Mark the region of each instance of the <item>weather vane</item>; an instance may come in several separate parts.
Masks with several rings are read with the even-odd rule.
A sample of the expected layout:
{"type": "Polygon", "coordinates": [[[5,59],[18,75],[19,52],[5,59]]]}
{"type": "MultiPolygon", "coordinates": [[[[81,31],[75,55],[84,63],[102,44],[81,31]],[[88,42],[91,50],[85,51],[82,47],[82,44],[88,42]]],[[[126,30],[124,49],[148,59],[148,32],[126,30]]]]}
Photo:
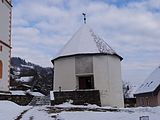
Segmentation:
{"type": "Polygon", "coordinates": [[[84,13],[81,14],[84,16],[84,24],[86,24],[86,14],[84,13]]]}

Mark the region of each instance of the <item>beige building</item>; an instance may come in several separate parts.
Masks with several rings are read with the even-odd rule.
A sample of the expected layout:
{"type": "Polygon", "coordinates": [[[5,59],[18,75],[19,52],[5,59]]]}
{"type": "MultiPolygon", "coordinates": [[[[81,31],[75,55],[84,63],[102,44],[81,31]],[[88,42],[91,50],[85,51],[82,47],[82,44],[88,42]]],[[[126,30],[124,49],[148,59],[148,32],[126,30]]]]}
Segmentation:
{"type": "Polygon", "coordinates": [[[139,106],[149,106],[153,107],[156,106],[160,106],[160,66],[154,70],[149,76],[141,85],[137,90],[134,96],[136,97],[136,105],[139,106]]]}
{"type": "Polygon", "coordinates": [[[116,53],[108,44],[93,32],[93,31],[88,25],[84,24],[73,36],[70,41],[66,44],[52,61],[54,65],[54,91],[87,91],[98,90],[100,95],[100,101],[102,106],[106,106],[123,107],[124,105],[122,88],[121,71],[121,63],[120,63],[123,58],[116,53]]]}
{"type": "Polygon", "coordinates": [[[9,92],[9,88],[10,72],[10,65],[11,49],[11,6],[12,8],[11,4],[11,0],[0,0],[0,93],[5,92],[9,92]]]}

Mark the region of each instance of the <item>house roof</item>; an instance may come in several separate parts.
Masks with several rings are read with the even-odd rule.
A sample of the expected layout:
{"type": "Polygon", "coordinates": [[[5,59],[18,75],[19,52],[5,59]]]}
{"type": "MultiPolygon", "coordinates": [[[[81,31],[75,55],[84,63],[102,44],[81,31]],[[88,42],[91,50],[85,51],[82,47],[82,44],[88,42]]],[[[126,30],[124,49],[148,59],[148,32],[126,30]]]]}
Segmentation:
{"type": "Polygon", "coordinates": [[[138,94],[152,93],[153,92],[158,88],[159,88],[160,84],[160,66],[154,70],[149,76],[141,85],[137,90],[135,94],[135,95],[138,94]]]}
{"type": "Polygon", "coordinates": [[[55,57],[53,60],[54,60],[61,57],[76,55],[83,54],[107,54],[114,55],[118,56],[122,61],[123,58],[116,53],[106,42],[93,32],[93,30],[86,24],[85,24],[80,27],[80,28],[66,44],[59,52],[55,57]]]}

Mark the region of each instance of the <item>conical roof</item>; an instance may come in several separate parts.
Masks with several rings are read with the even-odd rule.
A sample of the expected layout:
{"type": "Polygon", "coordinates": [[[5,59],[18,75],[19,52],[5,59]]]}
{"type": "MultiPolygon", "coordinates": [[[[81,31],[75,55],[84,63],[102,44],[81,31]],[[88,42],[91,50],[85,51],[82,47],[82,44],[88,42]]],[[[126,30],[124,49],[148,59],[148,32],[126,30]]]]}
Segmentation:
{"type": "Polygon", "coordinates": [[[90,29],[90,27],[86,24],[84,24],[84,25],[80,27],[80,28],[66,44],[55,57],[53,60],[57,59],[61,57],[72,56],[72,55],[87,54],[107,54],[114,55],[118,56],[122,61],[123,58],[116,53],[106,42],[94,33],[92,29],[90,29]]]}

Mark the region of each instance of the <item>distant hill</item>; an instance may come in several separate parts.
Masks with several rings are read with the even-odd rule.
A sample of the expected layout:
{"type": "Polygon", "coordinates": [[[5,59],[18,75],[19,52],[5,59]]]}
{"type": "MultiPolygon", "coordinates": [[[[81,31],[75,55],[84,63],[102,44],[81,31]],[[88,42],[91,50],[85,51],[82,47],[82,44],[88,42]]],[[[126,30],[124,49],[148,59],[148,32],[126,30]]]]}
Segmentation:
{"type": "Polygon", "coordinates": [[[33,63],[29,62],[25,62],[27,61],[19,57],[12,57],[11,60],[11,71],[10,69],[11,75],[11,79],[10,83],[11,89],[19,89],[16,87],[23,84],[31,86],[31,89],[34,90],[36,89],[44,94],[49,94],[49,91],[52,90],[53,82],[53,69],[49,67],[42,67],[33,63]]]}

